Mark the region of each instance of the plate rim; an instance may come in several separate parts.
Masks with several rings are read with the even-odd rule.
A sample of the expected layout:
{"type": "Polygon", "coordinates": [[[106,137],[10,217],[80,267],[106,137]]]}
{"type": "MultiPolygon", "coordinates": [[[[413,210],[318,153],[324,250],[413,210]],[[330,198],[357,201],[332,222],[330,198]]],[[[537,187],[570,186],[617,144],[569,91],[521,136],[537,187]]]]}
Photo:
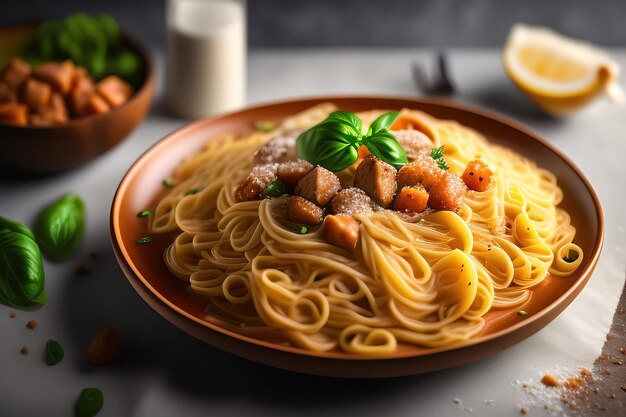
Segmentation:
{"type": "Polygon", "coordinates": [[[506,335],[526,327],[534,329],[524,340],[540,330],[561,314],[584,288],[596,267],[603,248],[605,231],[604,213],[598,196],[590,182],[577,165],[566,155],[546,139],[521,123],[511,118],[480,107],[440,98],[417,98],[401,96],[348,94],[350,95],[317,95],[267,101],[249,106],[230,112],[191,121],[167,134],[149,147],[133,162],[120,181],[111,204],[110,219],[110,235],[116,258],[126,278],[137,293],[150,307],[177,327],[182,328],[155,309],[135,287],[131,279],[135,280],[143,285],[151,295],[168,308],[205,329],[258,347],[305,357],[333,360],[360,361],[387,361],[426,357],[467,348],[495,341],[506,335]],[[201,125],[218,122],[222,118],[267,107],[308,102],[332,102],[336,100],[382,100],[412,102],[419,104],[435,105],[474,114],[502,124],[521,132],[546,148],[565,163],[583,183],[594,204],[598,231],[588,263],[580,272],[575,283],[552,302],[533,315],[513,325],[489,334],[471,338],[462,342],[435,348],[428,348],[427,352],[417,354],[413,352],[381,355],[352,355],[336,352],[317,352],[291,346],[285,346],[240,334],[193,316],[170,301],[155,289],[140,273],[120,243],[121,239],[120,228],[118,222],[122,196],[130,181],[133,174],[145,164],[147,156],[169,141],[194,129],[201,125]],[[554,317],[539,325],[536,323],[555,310],[559,310],[554,317]],[[133,277],[128,276],[128,272],[132,272],[133,277]]]}

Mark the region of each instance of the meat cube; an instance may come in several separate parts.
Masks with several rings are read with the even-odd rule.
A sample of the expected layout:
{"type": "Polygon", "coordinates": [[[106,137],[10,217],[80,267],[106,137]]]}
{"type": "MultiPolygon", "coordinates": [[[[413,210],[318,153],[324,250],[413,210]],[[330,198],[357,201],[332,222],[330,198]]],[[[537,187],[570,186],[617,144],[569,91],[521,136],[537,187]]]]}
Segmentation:
{"type": "Polygon", "coordinates": [[[480,160],[474,160],[469,162],[462,176],[463,181],[469,189],[480,192],[485,191],[490,187],[493,173],[490,167],[484,162],[480,160]]]}
{"type": "Polygon", "coordinates": [[[76,116],[81,116],[86,114],[90,99],[95,90],[95,86],[92,80],[87,76],[79,76],[75,78],[74,85],[69,94],[68,98],[72,112],[76,116]]]}
{"type": "Polygon", "coordinates": [[[36,114],[31,115],[31,124],[41,126],[58,124],[62,124],[68,122],[68,112],[63,98],[60,93],[53,93],[50,101],[47,105],[38,106],[36,114]]]}
{"type": "Polygon", "coordinates": [[[339,178],[332,172],[320,166],[317,166],[299,181],[294,191],[294,193],[322,207],[329,203],[341,188],[339,178]]]}
{"type": "Polygon", "coordinates": [[[356,170],[354,180],[354,185],[363,190],[378,204],[383,208],[387,208],[392,204],[397,188],[396,178],[397,172],[394,167],[379,159],[372,155],[368,155],[359,165],[356,170]]]}
{"type": "Polygon", "coordinates": [[[391,131],[391,132],[402,147],[406,153],[409,160],[414,160],[420,155],[429,153],[433,147],[433,142],[425,134],[418,130],[413,129],[411,130],[403,130],[391,131]]]}
{"type": "Polygon", "coordinates": [[[3,71],[2,75],[2,79],[10,89],[14,92],[16,92],[24,81],[30,76],[32,70],[30,65],[21,59],[16,57],[10,61],[3,71]]]}
{"type": "Polygon", "coordinates": [[[466,191],[466,187],[461,178],[452,174],[446,173],[438,182],[434,184],[429,193],[428,205],[435,210],[443,210],[458,211],[463,203],[464,196],[466,191]]]}
{"type": "Polygon", "coordinates": [[[107,112],[111,109],[108,103],[98,93],[94,91],[90,96],[85,109],[85,115],[103,113],[107,112]]]}
{"type": "Polygon", "coordinates": [[[64,95],[68,94],[72,87],[75,74],[75,65],[70,61],[66,61],[62,63],[50,62],[43,63],[37,66],[33,71],[33,76],[36,78],[49,84],[57,91],[64,95]]]}
{"type": "Polygon", "coordinates": [[[16,125],[21,126],[26,126],[28,123],[28,108],[26,105],[14,102],[8,103],[0,104],[0,123],[16,125]]]}
{"type": "Polygon", "coordinates": [[[30,77],[25,83],[23,94],[23,100],[31,109],[35,109],[41,106],[44,106],[48,104],[52,95],[52,87],[46,83],[30,77]]]}
{"type": "Polygon", "coordinates": [[[336,246],[349,250],[354,250],[358,242],[360,234],[360,227],[358,222],[353,217],[345,215],[329,215],[325,217],[322,229],[322,237],[328,242],[336,246]]]}
{"type": "Polygon", "coordinates": [[[368,214],[383,209],[375,203],[363,190],[355,187],[348,188],[338,192],[331,202],[331,214],[343,214],[351,216],[355,214],[368,214]]]}
{"type": "Polygon", "coordinates": [[[276,179],[277,168],[277,164],[266,164],[262,165],[258,165],[252,168],[251,172],[241,185],[237,188],[235,196],[238,202],[245,201],[258,200],[263,198],[263,192],[270,183],[276,179]]]}
{"type": "Polygon", "coordinates": [[[297,159],[296,146],[295,148],[296,138],[295,134],[290,136],[281,136],[271,139],[266,143],[256,152],[254,160],[255,164],[278,163],[290,161],[297,159]]]}
{"type": "Polygon", "coordinates": [[[424,188],[423,186],[419,185],[420,186],[408,187],[403,187],[398,194],[394,203],[394,210],[405,213],[420,213],[425,210],[428,202],[429,196],[428,192],[424,188]]]}
{"type": "Polygon", "coordinates": [[[283,183],[288,191],[292,192],[302,178],[312,171],[314,167],[312,164],[305,160],[301,159],[278,164],[277,176],[283,183]]]}
{"type": "Polygon", "coordinates": [[[421,154],[413,161],[402,167],[398,173],[398,187],[413,186],[420,184],[424,186],[428,190],[447,173],[446,171],[439,168],[436,162],[428,155],[421,154]]]}
{"type": "Polygon", "coordinates": [[[298,196],[292,196],[288,198],[287,207],[287,213],[289,220],[296,223],[308,225],[315,225],[321,223],[323,216],[323,212],[322,208],[303,198],[298,196]]]}
{"type": "Polygon", "coordinates": [[[101,80],[96,86],[96,90],[107,102],[113,109],[120,106],[130,98],[133,92],[132,87],[127,83],[120,79],[119,77],[112,75],[101,80]]]}
{"type": "Polygon", "coordinates": [[[6,82],[2,81],[0,81],[0,103],[4,103],[13,102],[17,101],[17,95],[9,86],[6,82]]]}

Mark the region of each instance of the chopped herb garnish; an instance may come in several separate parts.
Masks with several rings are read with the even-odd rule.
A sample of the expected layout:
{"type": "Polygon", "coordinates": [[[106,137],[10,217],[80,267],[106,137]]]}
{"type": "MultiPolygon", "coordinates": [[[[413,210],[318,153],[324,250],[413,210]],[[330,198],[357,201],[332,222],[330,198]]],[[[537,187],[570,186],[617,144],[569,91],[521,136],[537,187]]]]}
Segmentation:
{"type": "Polygon", "coordinates": [[[443,145],[437,148],[433,148],[431,151],[431,158],[436,161],[439,168],[443,170],[448,170],[449,168],[444,158],[443,159],[444,151],[444,146],[446,145],[443,145]]]}
{"type": "Polygon", "coordinates": [[[272,121],[258,121],[254,123],[254,128],[259,131],[264,132],[270,132],[277,128],[277,123],[276,123],[272,121]]]}
{"type": "Polygon", "coordinates": [[[569,250],[568,255],[562,259],[566,262],[571,263],[572,263],[576,261],[579,257],[579,253],[573,250],[569,250]]]}
{"type": "Polygon", "coordinates": [[[521,310],[517,312],[517,315],[521,317],[528,317],[529,314],[525,311],[523,310],[521,310]]]}
{"type": "Polygon", "coordinates": [[[193,188],[188,190],[187,190],[184,195],[186,196],[191,195],[193,195],[199,192],[199,189],[195,188],[193,188]]]}
{"type": "Polygon", "coordinates": [[[149,210],[141,210],[137,215],[137,217],[146,217],[150,215],[151,213],[151,211],[149,210]]]}
{"type": "Polygon", "coordinates": [[[175,181],[169,178],[167,178],[162,181],[162,185],[167,188],[172,188],[176,186],[177,184],[175,181]]]}
{"type": "Polygon", "coordinates": [[[284,184],[281,180],[277,178],[273,181],[264,189],[263,194],[264,196],[269,197],[278,197],[286,193],[286,188],[284,184]]]}
{"type": "Polygon", "coordinates": [[[303,225],[304,226],[301,226],[300,230],[300,234],[306,234],[308,231],[309,230],[308,227],[303,225]]]}
{"type": "Polygon", "coordinates": [[[45,353],[45,361],[47,365],[51,366],[55,365],[59,363],[63,360],[64,356],[64,350],[60,344],[54,340],[50,339],[46,344],[45,353]]]}
{"type": "Polygon", "coordinates": [[[153,238],[149,236],[139,238],[137,242],[140,244],[145,244],[149,243],[153,241],[153,238]]]}

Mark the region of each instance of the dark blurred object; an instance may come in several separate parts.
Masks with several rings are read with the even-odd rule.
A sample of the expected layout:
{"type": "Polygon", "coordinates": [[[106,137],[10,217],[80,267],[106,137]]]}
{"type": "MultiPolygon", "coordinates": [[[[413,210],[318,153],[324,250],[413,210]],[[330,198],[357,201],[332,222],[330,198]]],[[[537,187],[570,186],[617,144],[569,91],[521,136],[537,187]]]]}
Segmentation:
{"type": "MultiPolygon", "coordinates": [[[[147,51],[137,42],[122,32],[122,42],[141,58],[143,71],[140,86],[132,97],[124,104],[105,113],[91,115],[71,120],[64,124],[42,127],[16,126],[0,124],[0,167],[31,173],[53,173],[65,171],[82,165],[111,148],[126,138],[145,116],[150,106],[155,85],[154,65],[147,51]]],[[[19,53],[14,47],[15,43],[24,45],[35,30],[36,25],[23,25],[18,28],[13,27],[0,30],[0,66],[4,66],[4,60],[10,57],[4,52],[5,46],[12,54],[19,53]],[[17,39],[15,34],[19,34],[25,39],[17,39]]]]}
{"type": "Polygon", "coordinates": [[[416,62],[412,64],[411,68],[414,82],[419,91],[427,95],[453,95],[455,90],[448,74],[446,56],[440,52],[437,57],[436,66],[429,77],[428,65],[416,62]]]}
{"type": "MultiPolygon", "coordinates": [[[[626,46],[626,0],[525,0],[388,0],[383,2],[374,0],[318,0],[314,2],[277,0],[248,0],[249,45],[253,47],[326,46],[431,46],[439,48],[454,46],[502,46],[510,28],[516,22],[547,26],[566,35],[608,46],[626,46]]],[[[163,48],[165,41],[165,0],[159,0],[58,0],[22,0],[10,2],[0,15],[0,25],[37,21],[52,18],[61,18],[78,11],[90,13],[110,13],[125,28],[139,40],[153,47],[163,48]]]]}

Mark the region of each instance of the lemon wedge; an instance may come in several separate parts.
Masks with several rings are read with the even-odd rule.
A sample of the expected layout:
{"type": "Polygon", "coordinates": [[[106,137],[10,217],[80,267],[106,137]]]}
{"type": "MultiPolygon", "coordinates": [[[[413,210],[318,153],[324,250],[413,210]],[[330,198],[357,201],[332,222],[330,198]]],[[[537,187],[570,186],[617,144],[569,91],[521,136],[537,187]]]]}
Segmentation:
{"type": "Polygon", "coordinates": [[[601,93],[605,93],[613,102],[624,103],[624,93],[618,82],[620,69],[617,63],[610,58],[608,54],[593,45],[563,36],[546,28],[515,24],[511,30],[504,51],[504,67],[515,84],[548,113],[559,115],[567,113],[582,106],[601,93]]]}

